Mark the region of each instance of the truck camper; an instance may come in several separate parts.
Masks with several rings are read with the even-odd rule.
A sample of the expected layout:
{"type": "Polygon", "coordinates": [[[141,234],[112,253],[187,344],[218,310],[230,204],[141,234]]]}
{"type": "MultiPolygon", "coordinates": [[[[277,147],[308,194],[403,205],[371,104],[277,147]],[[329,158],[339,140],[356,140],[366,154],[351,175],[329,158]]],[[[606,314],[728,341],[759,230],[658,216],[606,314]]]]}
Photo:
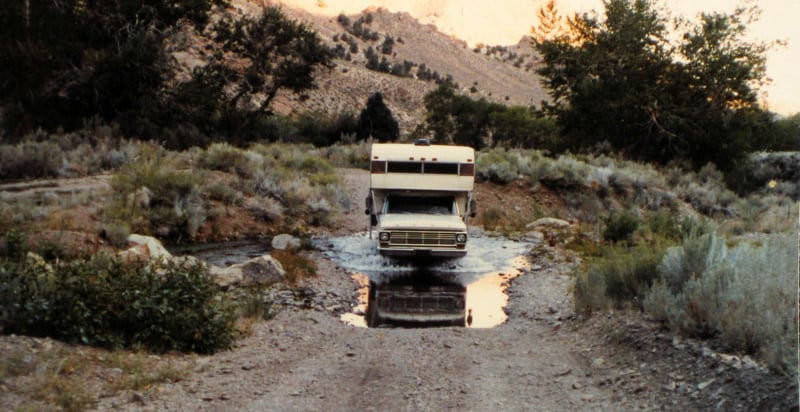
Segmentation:
{"type": "Polygon", "coordinates": [[[418,140],[411,144],[372,144],[370,159],[370,191],[366,201],[366,212],[370,217],[370,236],[373,226],[377,226],[378,250],[382,255],[416,257],[461,257],[467,254],[467,225],[469,217],[474,215],[474,202],[472,196],[475,172],[475,156],[473,148],[461,146],[432,145],[426,140],[418,140]]]}

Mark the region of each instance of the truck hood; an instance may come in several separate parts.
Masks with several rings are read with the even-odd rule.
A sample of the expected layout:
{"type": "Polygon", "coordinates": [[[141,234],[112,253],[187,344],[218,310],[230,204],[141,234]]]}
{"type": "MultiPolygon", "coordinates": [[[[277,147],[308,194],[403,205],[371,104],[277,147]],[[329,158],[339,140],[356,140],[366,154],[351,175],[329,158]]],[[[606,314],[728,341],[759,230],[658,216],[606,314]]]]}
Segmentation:
{"type": "Polygon", "coordinates": [[[408,214],[387,214],[380,217],[379,229],[393,230],[404,229],[429,230],[439,230],[466,231],[466,226],[459,216],[455,215],[408,214]]]}

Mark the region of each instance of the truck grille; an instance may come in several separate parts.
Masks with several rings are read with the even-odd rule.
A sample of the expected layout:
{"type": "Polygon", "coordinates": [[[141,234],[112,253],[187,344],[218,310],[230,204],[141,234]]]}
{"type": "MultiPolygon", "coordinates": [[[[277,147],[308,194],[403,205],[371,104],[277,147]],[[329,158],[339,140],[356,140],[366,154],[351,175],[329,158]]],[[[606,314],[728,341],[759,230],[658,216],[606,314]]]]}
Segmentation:
{"type": "Polygon", "coordinates": [[[436,232],[414,231],[391,231],[390,245],[395,246],[410,246],[451,247],[456,245],[456,233],[452,232],[436,232]]]}

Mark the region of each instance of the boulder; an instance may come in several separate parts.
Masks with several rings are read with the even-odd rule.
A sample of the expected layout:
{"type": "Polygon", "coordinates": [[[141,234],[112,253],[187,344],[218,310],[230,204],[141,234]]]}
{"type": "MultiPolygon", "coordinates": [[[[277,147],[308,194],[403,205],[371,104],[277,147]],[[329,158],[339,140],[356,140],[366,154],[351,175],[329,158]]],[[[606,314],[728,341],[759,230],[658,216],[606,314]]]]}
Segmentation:
{"type": "Polygon", "coordinates": [[[170,260],[173,258],[172,254],[167,250],[159,240],[153,237],[135,234],[131,234],[128,238],[129,244],[134,244],[131,248],[122,253],[141,256],[143,258],[153,260],[157,259],[170,260]]]}
{"type": "Polygon", "coordinates": [[[219,286],[226,289],[230,287],[244,287],[256,285],[263,286],[281,282],[285,276],[285,272],[280,262],[267,254],[252,259],[242,263],[229,266],[224,268],[211,265],[208,272],[219,286]]]}
{"type": "Polygon", "coordinates": [[[280,250],[295,249],[300,248],[301,244],[301,240],[298,238],[288,234],[281,234],[276,236],[272,240],[271,245],[274,250],[280,250]]]}
{"type": "Polygon", "coordinates": [[[541,218],[533,222],[526,225],[526,229],[531,229],[539,227],[543,227],[557,229],[566,228],[570,226],[569,222],[560,219],[545,217],[547,218],[541,218]]]}

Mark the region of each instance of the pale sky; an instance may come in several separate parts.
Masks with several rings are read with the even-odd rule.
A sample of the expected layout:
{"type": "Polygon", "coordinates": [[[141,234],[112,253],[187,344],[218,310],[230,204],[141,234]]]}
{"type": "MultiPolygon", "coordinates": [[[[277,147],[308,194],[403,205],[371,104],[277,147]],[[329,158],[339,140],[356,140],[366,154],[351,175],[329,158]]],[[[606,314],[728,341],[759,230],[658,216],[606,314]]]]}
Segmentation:
{"type": "MultiPolygon", "coordinates": [[[[482,43],[493,45],[515,45],[537,23],[536,12],[547,0],[315,0],[282,0],[284,4],[298,6],[312,12],[329,15],[355,14],[372,5],[383,7],[391,11],[406,11],[424,23],[435,23],[440,31],[467,41],[471,45],[482,43]]],[[[768,53],[767,74],[773,82],[762,90],[769,110],[783,114],[800,113],[800,84],[796,73],[800,72],[800,0],[758,0],[757,3],[763,11],[759,21],[749,26],[753,39],[768,41],[779,39],[789,41],[787,46],[768,53]]],[[[731,12],[739,2],[732,0],[671,0],[664,2],[674,15],[683,15],[693,21],[698,13],[705,11],[731,12]]],[[[602,0],[556,0],[556,7],[565,11],[578,11],[601,10],[602,0]]]]}

